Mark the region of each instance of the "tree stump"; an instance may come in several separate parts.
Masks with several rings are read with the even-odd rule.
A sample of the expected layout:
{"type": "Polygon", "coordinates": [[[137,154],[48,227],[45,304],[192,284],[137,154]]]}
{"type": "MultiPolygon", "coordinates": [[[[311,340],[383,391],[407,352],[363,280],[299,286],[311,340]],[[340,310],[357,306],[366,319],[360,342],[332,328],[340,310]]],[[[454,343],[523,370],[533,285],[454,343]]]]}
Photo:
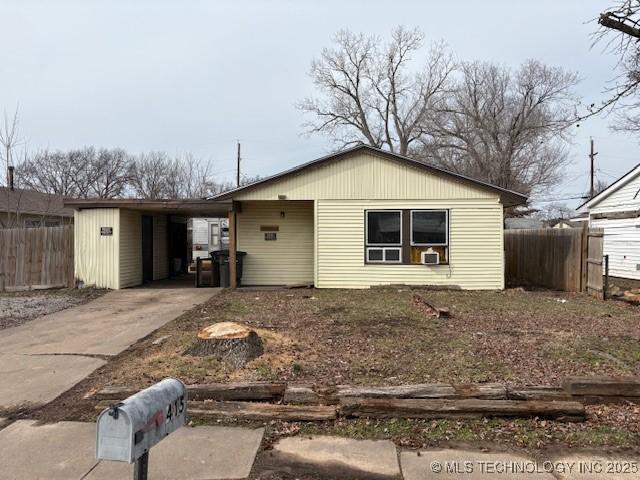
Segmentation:
{"type": "Polygon", "coordinates": [[[184,353],[195,356],[214,356],[219,360],[223,360],[229,362],[236,368],[240,368],[253,359],[258,357],[263,354],[263,350],[262,341],[255,331],[237,323],[231,322],[221,322],[209,326],[201,330],[198,334],[196,340],[184,353]]]}

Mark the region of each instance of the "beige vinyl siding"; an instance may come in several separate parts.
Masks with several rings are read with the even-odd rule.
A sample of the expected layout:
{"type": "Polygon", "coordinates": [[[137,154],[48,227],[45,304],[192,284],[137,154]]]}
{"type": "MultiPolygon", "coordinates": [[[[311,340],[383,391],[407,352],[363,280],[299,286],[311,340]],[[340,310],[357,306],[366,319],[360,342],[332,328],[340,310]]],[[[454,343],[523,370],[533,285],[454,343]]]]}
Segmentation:
{"type": "Polygon", "coordinates": [[[369,153],[360,152],[310,169],[300,173],[234,195],[234,200],[277,200],[279,195],[286,195],[286,200],[345,199],[417,199],[424,200],[449,198],[464,199],[476,199],[497,198],[496,194],[471,184],[428,172],[404,163],[369,153]]]}
{"type": "Polygon", "coordinates": [[[167,217],[164,215],[153,215],[153,279],[155,280],[167,278],[169,274],[168,243],[167,232],[167,217]]]}
{"type": "Polygon", "coordinates": [[[242,282],[245,285],[279,285],[312,282],[314,278],[314,207],[312,202],[274,201],[276,202],[242,202],[242,212],[237,215],[238,249],[246,252],[242,282]],[[277,241],[266,241],[261,226],[278,226],[277,241]],[[284,218],[280,215],[284,211],[284,218]]]}
{"type": "Polygon", "coordinates": [[[497,198],[490,200],[444,200],[436,201],[416,200],[412,201],[388,200],[353,201],[347,200],[317,200],[317,273],[316,286],[320,288],[365,288],[370,286],[387,284],[442,285],[458,286],[464,289],[504,289],[503,216],[503,209],[497,198]],[[365,264],[364,257],[365,227],[365,209],[421,209],[441,208],[450,210],[450,236],[449,241],[450,265],[429,266],[417,265],[377,265],[365,264]]]}
{"type": "Polygon", "coordinates": [[[76,210],[74,216],[74,266],[75,278],[87,286],[115,289],[119,288],[119,265],[118,261],[119,241],[119,210],[115,208],[99,209],[76,210]],[[100,231],[101,227],[112,227],[114,233],[110,236],[101,236],[100,231]]]}
{"type": "Polygon", "coordinates": [[[119,288],[123,288],[140,285],[142,282],[142,260],[141,213],[136,211],[121,209],[120,214],[120,261],[119,288]]]}

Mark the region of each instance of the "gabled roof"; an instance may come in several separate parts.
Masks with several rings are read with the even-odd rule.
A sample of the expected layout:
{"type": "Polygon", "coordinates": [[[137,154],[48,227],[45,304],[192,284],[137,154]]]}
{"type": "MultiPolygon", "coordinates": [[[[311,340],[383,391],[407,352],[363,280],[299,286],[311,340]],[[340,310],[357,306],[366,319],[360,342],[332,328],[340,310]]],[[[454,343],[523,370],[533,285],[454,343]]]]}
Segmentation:
{"type": "Polygon", "coordinates": [[[434,166],[408,157],[366,145],[361,145],[343,150],[297,166],[290,169],[241,187],[209,197],[210,200],[223,200],[233,198],[237,193],[254,189],[267,184],[275,182],[285,177],[296,174],[321,165],[328,162],[338,160],[352,153],[359,151],[367,151],[401,163],[408,164],[433,174],[447,177],[499,194],[504,206],[515,206],[527,202],[527,197],[520,193],[506,189],[434,166]]]}
{"type": "Polygon", "coordinates": [[[0,212],[6,212],[44,216],[55,216],[72,217],[74,213],[72,209],[64,207],[64,200],[62,196],[44,193],[31,190],[19,189],[11,189],[7,187],[0,187],[0,212]]]}
{"type": "Polygon", "coordinates": [[[584,209],[588,209],[593,207],[609,196],[640,175],[640,163],[639,163],[629,171],[598,194],[591,199],[586,201],[577,208],[578,212],[584,209]]]}

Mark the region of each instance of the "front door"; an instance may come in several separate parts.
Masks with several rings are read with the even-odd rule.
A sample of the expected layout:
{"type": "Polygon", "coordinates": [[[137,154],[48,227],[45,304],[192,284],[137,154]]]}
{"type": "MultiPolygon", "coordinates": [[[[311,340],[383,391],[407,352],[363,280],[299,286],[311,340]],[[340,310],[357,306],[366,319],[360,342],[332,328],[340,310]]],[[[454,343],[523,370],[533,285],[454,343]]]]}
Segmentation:
{"type": "Polygon", "coordinates": [[[142,238],[143,282],[153,281],[153,217],[148,215],[142,215],[142,238]]]}

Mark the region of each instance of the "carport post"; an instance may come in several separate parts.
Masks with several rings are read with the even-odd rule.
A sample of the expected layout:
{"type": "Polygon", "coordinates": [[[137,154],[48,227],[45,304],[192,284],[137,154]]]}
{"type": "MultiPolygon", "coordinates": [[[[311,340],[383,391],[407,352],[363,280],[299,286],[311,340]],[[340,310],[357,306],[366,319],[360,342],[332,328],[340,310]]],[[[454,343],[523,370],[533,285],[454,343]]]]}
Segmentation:
{"type": "Polygon", "coordinates": [[[237,288],[237,254],[236,256],[237,246],[236,221],[236,213],[234,209],[228,211],[229,231],[229,265],[230,287],[233,288],[237,288]]]}

